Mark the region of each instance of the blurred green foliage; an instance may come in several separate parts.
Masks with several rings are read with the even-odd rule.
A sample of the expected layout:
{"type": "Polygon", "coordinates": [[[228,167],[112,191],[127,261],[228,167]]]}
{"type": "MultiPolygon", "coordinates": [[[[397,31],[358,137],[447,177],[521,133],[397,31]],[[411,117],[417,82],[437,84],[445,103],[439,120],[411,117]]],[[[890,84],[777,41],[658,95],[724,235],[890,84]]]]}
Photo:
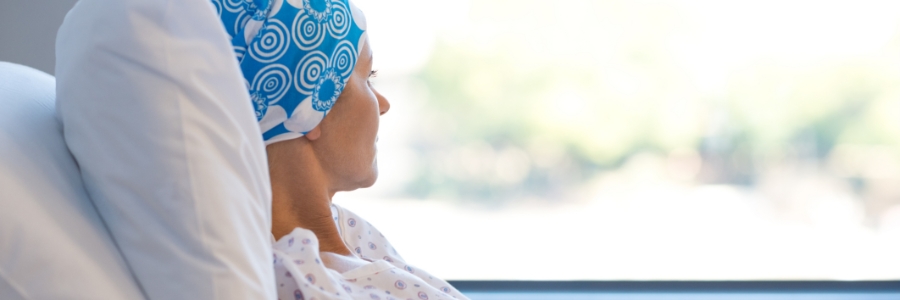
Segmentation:
{"type": "Polygon", "coordinates": [[[812,60],[794,60],[795,56],[762,53],[745,59],[727,56],[710,61],[685,59],[683,44],[692,42],[692,32],[699,30],[684,9],[670,1],[576,1],[561,5],[541,5],[540,1],[472,1],[470,14],[464,25],[442,35],[430,59],[418,76],[428,89],[427,107],[421,119],[419,151],[426,156],[408,190],[415,195],[478,199],[520,198],[526,195],[548,198],[581,183],[604,170],[614,169],[633,154],[646,150],[665,154],[677,149],[692,149],[700,153],[714,175],[700,180],[750,184],[763,162],[796,159],[824,160],[834,146],[841,143],[889,145],[900,150],[900,35],[895,35],[885,48],[859,55],[834,55],[812,60]],[[502,169],[526,163],[509,175],[502,169]],[[704,68],[718,70],[703,76],[704,68]],[[791,149],[810,148],[800,152],[791,149]]]}

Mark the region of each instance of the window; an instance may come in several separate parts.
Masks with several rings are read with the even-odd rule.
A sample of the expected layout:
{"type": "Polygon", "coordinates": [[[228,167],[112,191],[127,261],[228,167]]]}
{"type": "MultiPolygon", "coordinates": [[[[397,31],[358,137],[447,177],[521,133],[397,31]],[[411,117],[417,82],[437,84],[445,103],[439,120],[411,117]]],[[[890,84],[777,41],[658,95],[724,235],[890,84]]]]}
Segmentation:
{"type": "Polygon", "coordinates": [[[335,201],[363,215],[382,230],[408,260],[443,278],[471,280],[715,280],[900,279],[900,104],[900,1],[591,1],[475,0],[470,1],[356,0],[366,14],[379,77],[373,83],[394,105],[382,119],[379,146],[380,179],[372,189],[337,195],[335,201]]]}

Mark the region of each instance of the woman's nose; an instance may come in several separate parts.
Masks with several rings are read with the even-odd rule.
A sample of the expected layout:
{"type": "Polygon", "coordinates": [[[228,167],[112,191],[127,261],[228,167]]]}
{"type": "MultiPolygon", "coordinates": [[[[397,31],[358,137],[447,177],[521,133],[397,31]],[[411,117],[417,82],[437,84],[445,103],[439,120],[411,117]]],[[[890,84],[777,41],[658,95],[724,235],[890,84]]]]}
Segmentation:
{"type": "Polygon", "coordinates": [[[387,113],[390,108],[390,104],[388,100],[382,95],[379,92],[375,91],[374,92],[378,101],[380,113],[380,115],[385,115],[383,114],[387,113]]]}

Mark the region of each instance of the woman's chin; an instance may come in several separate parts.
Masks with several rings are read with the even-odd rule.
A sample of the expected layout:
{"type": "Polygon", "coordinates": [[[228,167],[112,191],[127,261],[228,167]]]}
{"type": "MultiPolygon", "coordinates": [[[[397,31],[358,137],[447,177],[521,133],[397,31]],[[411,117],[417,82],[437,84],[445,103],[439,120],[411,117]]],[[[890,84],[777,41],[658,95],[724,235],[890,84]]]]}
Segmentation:
{"type": "Polygon", "coordinates": [[[378,174],[377,166],[376,168],[373,168],[369,175],[366,179],[361,182],[361,188],[368,188],[374,185],[374,184],[377,180],[378,174]]]}

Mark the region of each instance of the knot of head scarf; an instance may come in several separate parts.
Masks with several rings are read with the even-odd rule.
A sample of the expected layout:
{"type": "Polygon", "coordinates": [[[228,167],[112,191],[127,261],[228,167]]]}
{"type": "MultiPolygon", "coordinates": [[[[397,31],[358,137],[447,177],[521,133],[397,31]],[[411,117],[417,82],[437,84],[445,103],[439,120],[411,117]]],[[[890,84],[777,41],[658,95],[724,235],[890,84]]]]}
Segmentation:
{"type": "Polygon", "coordinates": [[[212,0],[215,7],[229,34],[253,104],[266,144],[300,137],[317,126],[328,113],[342,91],[356,64],[365,30],[365,20],[361,12],[347,0],[212,0]]]}

